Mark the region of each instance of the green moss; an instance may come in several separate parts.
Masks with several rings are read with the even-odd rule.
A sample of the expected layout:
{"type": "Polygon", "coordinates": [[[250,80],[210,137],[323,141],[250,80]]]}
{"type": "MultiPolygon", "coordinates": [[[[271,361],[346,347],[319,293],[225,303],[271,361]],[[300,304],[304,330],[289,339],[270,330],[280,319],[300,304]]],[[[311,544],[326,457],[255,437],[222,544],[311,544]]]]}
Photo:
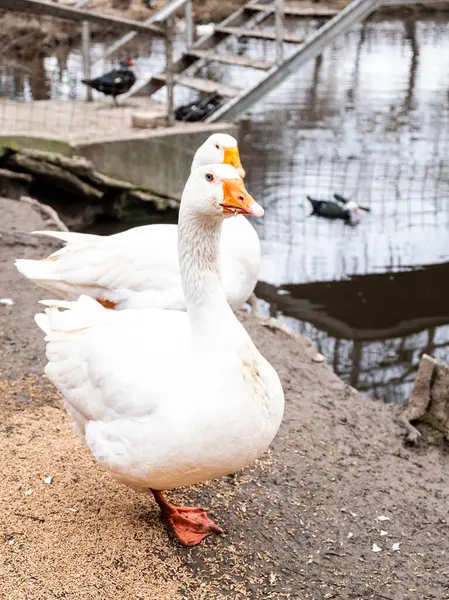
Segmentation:
{"type": "Polygon", "coordinates": [[[0,146],[4,146],[16,151],[27,148],[28,149],[33,149],[62,154],[66,156],[72,156],[72,147],[67,143],[62,141],[36,137],[19,135],[14,136],[8,135],[0,135],[0,146]]]}

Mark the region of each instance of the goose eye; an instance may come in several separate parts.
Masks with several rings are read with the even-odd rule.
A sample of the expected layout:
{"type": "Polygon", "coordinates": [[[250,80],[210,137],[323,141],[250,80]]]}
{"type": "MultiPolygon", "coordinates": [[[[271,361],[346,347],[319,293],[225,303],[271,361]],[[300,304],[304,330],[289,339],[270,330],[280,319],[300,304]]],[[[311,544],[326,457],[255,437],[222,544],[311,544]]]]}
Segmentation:
{"type": "Polygon", "coordinates": [[[215,179],[214,175],[210,173],[207,173],[205,177],[207,182],[213,182],[215,179]]]}
{"type": "Polygon", "coordinates": [[[219,144],[215,144],[216,149],[220,149],[220,148],[219,144]]]}

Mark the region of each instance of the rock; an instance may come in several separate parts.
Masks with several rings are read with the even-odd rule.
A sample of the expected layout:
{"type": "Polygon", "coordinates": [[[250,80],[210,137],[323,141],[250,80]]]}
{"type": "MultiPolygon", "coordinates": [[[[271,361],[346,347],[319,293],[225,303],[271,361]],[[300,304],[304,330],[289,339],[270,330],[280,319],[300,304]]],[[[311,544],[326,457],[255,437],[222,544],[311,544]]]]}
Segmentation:
{"type": "Polygon", "coordinates": [[[322,363],[325,361],[325,357],[320,353],[316,353],[313,357],[312,355],[312,361],[316,363],[322,363]]]}
{"type": "Polygon", "coordinates": [[[416,445],[421,436],[420,431],[413,425],[411,421],[422,421],[427,423],[444,434],[449,441],[449,366],[441,363],[429,355],[423,354],[414,383],[412,393],[405,410],[399,418],[401,423],[407,431],[407,441],[416,445]]]}

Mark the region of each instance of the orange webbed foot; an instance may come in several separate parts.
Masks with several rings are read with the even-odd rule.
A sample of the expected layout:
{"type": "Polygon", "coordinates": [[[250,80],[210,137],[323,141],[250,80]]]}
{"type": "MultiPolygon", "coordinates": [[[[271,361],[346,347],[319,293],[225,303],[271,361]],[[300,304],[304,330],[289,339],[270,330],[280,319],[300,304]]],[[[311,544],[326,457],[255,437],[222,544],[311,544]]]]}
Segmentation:
{"type": "Polygon", "coordinates": [[[161,491],[152,490],[155,499],[161,509],[161,518],[164,523],[170,529],[181,544],[185,546],[194,546],[200,543],[206,537],[213,534],[220,534],[224,531],[210,519],[205,509],[200,507],[180,507],[170,504],[164,497],[161,491]]]}

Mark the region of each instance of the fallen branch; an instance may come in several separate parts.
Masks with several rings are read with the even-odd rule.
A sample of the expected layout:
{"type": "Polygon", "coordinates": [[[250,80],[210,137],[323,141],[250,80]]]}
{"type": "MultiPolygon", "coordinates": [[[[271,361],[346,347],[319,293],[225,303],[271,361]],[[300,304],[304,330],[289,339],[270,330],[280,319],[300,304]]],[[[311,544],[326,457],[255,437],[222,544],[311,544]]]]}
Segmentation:
{"type": "Polygon", "coordinates": [[[31,515],[27,515],[22,513],[14,512],[13,514],[16,516],[23,518],[27,518],[38,522],[44,523],[45,521],[45,519],[31,515]]]}
{"type": "Polygon", "coordinates": [[[132,183],[99,173],[91,162],[85,158],[76,156],[67,156],[56,153],[33,149],[17,149],[6,146],[0,147],[0,178],[14,182],[32,185],[32,190],[40,189],[42,185],[51,190],[56,189],[67,192],[62,196],[66,203],[81,201],[83,206],[92,205],[103,206],[105,212],[115,210],[114,202],[118,202],[119,206],[136,204],[141,205],[148,204],[157,212],[169,210],[176,210],[179,206],[179,201],[161,194],[151,189],[140,187],[132,183]]]}
{"type": "Polygon", "coordinates": [[[69,231],[69,228],[65,224],[60,218],[56,210],[49,206],[40,202],[35,199],[25,196],[21,196],[19,202],[25,203],[34,207],[35,208],[54,225],[54,227],[60,231],[69,231]]]}

